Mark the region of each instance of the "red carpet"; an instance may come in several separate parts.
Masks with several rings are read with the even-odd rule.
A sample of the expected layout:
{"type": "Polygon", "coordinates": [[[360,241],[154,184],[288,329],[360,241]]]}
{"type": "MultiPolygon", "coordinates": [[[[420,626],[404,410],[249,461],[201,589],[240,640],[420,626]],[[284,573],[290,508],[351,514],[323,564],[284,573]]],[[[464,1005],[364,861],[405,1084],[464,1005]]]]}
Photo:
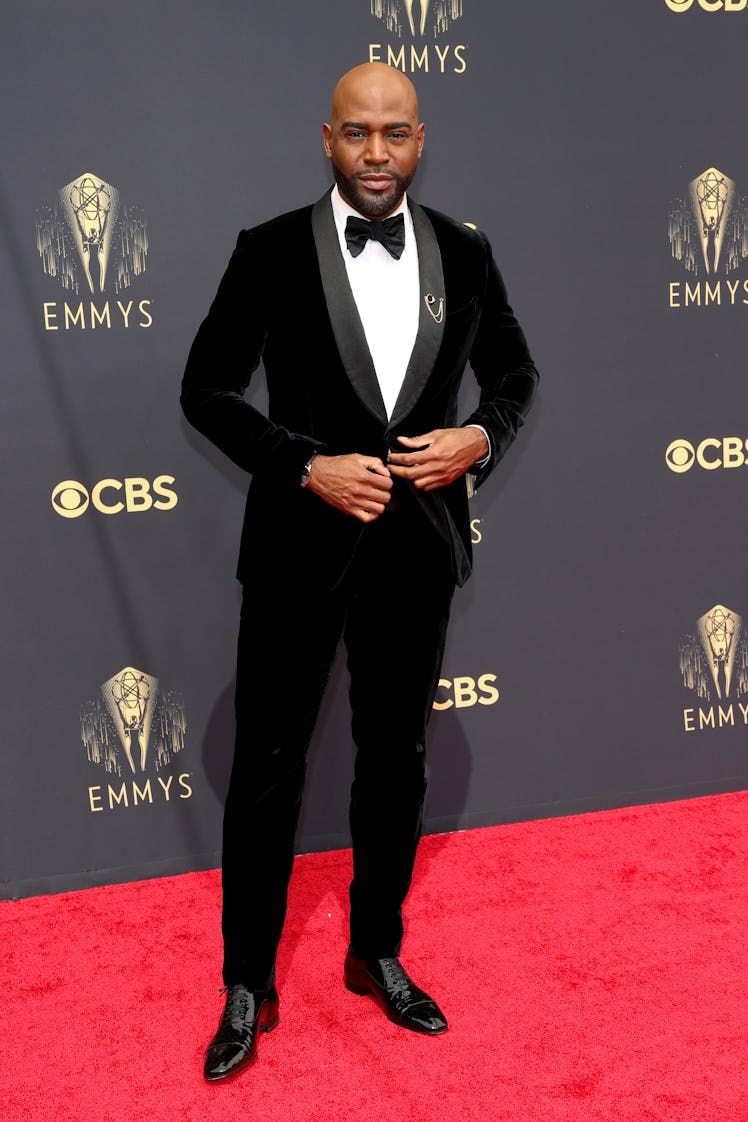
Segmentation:
{"type": "Polygon", "coordinates": [[[3,1122],[76,1122],[290,1120],[297,1122],[623,1122],[748,1122],[748,1001],[746,973],[748,797],[745,793],[430,837],[421,846],[403,960],[418,982],[431,990],[450,1018],[450,1032],[434,1039],[408,1033],[387,1022],[371,1000],[348,994],[341,982],[349,853],[339,852],[302,857],[296,862],[287,930],[280,959],[281,1025],[262,1039],[258,1063],[229,1085],[205,1085],[201,1076],[202,1053],[220,1015],[218,873],[210,872],[0,905],[0,933],[4,954],[1,1097],[3,1122]]]}

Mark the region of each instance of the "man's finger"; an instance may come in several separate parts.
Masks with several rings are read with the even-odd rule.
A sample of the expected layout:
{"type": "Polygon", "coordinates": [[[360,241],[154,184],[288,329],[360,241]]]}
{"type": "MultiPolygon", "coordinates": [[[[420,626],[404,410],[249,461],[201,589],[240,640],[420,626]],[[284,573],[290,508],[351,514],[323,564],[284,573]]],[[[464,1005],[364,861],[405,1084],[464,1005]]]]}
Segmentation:
{"type": "Polygon", "coordinates": [[[417,436],[410,437],[402,436],[397,437],[398,441],[408,447],[418,449],[428,447],[433,441],[435,433],[428,433],[417,436]]]}
{"type": "Polygon", "coordinates": [[[384,507],[374,503],[369,503],[366,507],[355,509],[350,512],[360,521],[365,522],[371,522],[380,516],[384,512],[384,507]]]}
{"type": "Polygon", "coordinates": [[[414,481],[418,478],[419,473],[430,470],[427,464],[399,464],[397,465],[393,464],[392,469],[393,475],[402,479],[408,479],[414,481]]]}
{"type": "Polygon", "coordinates": [[[411,478],[415,472],[424,471],[438,470],[439,465],[439,461],[433,458],[426,457],[422,454],[415,456],[411,454],[405,454],[392,461],[391,468],[392,473],[407,478],[411,478]]]}
{"type": "Polygon", "coordinates": [[[386,465],[378,458],[372,458],[371,460],[367,460],[365,464],[366,470],[372,473],[380,476],[389,477],[389,471],[386,465]]]}
{"type": "Polygon", "coordinates": [[[429,491],[442,486],[447,482],[440,477],[431,475],[427,475],[413,481],[415,487],[420,490],[429,491]]]}
{"type": "Polygon", "coordinates": [[[392,453],[388,461],[389,466],[396,465],[402,467],[416,467],[429,462],[431,458],[426,451],[422,451],[413,453],[392,453]]]}
{"type": "Polygon", "coordinates": [[[389,493],[392,487],[392,477],[388,471],[387,476],[382,476],[378,474],[372,473],[372,477],[370,477],[361,483],[359,490],[368,494],[372,488],[379,494],[384,493],[389,493]]]}
{"type": "Polygon", "coordinates": [[[372,491],[360,492],[352,501],[351,505],[359,505],[367,508],[374,509],[381,513],[389,502],[391,497],[389,492],[380,491],[376,492],[372,491]]]}

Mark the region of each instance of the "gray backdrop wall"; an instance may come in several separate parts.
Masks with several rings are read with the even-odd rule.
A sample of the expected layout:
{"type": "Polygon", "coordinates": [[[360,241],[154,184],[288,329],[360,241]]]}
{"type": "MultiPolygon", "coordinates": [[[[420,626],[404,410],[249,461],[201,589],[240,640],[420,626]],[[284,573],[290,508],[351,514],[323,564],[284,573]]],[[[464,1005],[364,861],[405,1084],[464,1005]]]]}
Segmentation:
{"type": "MultiPolygon", "coordinates": [[[[282,5],[236,0],[144,0],[86,8],[28,0],[6,12],[1,79],[5,112],[1,190],[3,359],[3,780],[0,793],[3,892],[17,896],[215,866],[230,751],[233,660],[239,598],[233,575],[246,479],[183,423],[176,402],[184,358],[240,229],[317,198],[329,181],[319,135],[334,79],[368,57],[392,62],[414,77],[427,124],[427,148],[413,196],[487,231],[543,376],[541,399],[506,462],[474,501],[475,576],[459,596],[432,725],[428,830],[444,830],[741,788],[748,778],[748,584],[744,561],[747,440],[745,347],[748,305],[748,153],[739,114],[748,24],[747,0],[429,0],[422,33],[418,0],[412,28],[401,0],[290,0],[282,5]]],[[[351,758],[344,673],[339,668],[315,737],[299,850],[345,845],[351,758]]],[[[383,706],[391,684],[383,668],[380,685],[383,706]]]]}

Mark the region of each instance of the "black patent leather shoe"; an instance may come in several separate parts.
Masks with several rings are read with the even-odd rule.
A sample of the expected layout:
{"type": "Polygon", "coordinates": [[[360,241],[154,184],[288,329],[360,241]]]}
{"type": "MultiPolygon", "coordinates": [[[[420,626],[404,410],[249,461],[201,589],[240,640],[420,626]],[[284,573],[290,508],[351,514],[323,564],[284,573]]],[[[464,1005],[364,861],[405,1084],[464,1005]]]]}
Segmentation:
{"type": "Polygon", "coordinates": [[[214,1081],[225,1079],[236,1074],[252,1063],[256,1056],[260,1033],[271,1031],[279,1022],[279,1007],[278,994],[274,987],[268,990],[252,991],[241,984],[236,984],[227,988],[226,1004],[218,1030],[207,1050],[203,1074],[207,1080],[214,1081]]]}
{"type": "Polygon", "coordinates": [[[390,957],[374,960],[358,959],[349,950],[345,962],[345,985],[353,993],[373,996],[390,1020],[403,1027],[421,1033],[435,1035],[445,1032],[448,1027],[446,1018],[432,998],[415,984],[403,968],[398,958],[390,957]]]}

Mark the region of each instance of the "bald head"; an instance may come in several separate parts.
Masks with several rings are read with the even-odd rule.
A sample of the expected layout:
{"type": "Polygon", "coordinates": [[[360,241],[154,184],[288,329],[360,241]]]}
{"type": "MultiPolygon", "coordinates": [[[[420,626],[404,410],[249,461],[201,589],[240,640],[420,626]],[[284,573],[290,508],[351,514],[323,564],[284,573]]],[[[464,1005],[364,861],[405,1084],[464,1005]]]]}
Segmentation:
{"type": "Polygon", "coordinates": [[[334,88],[332,103],[332,123],[346,115],[348,106],[352,103],[363,103],[373,108],[376,105],[397,105],[418,124],[418,102],[415,88],[410,80],[400,71],[389,65],[379,62],[371,62],[356,66],[343,75],[334,88]]]}
{"type": "Polygon", "coordinates": [[[424,126],[418,119],[418,103],[415,88],[406,76],[391,66],[376,62],[359,65],[349,71],[338,81],[333,94],[331,121],[322,126],[325,152],[332,163],[335,179],[342,197],[353,207],[368,218],[383,218],[396,209],[412,179],[423,148],[424,126]]]}

